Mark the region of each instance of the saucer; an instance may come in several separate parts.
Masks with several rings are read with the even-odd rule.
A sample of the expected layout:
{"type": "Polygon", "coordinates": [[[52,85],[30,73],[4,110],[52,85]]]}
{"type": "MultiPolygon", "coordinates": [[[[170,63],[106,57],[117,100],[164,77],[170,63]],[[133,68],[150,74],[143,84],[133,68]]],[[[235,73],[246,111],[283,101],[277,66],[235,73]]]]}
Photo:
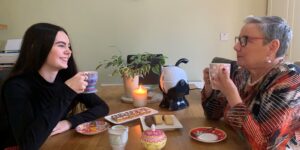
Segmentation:
{"type": "MultiPolygon", "coordinates": [[[[161,92],[151,91],[148,93],[147,101],[148,100],[147,104],[148,103],[153,103],[162,101],[163,97],[163,96],[161,92]]],[[[124,94],[121,98],[122,101],[126,103],[133,103],[133,99],[125,96],[124,94]]]]}
{"type": "Polygon", "coordinates": [[[191,129],[190,132],[190,137],[195,140],[202,142],[209,143],[216,143],[225,140],[227,136],[225,132],[222,130],[217,128],[207,127],[196,127],[198,128],[191,129]]]}

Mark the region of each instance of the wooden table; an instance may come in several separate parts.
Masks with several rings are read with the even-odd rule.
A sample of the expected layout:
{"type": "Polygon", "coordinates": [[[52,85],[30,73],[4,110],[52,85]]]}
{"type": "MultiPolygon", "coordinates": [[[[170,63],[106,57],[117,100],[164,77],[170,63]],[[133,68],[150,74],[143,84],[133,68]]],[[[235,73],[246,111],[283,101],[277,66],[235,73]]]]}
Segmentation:
{"type": "MultiPolygon", "coordinates": [[[[170,131],[165,131],[167,138],[167,143],[164,150],[198,150],[202,149],[209,150],[240,150],[249,149],[245,141],[227,125],[222,121],[210,121],[205,118],[200,100],[200,90],[192,90],[188,96],[186,96],[189,102],[190,106],[185,109],[177,111],[169,111],[165,109],[161,109],[159,106],[159,102],[157,103],[148,104],[147,107],[153,108],[159,111],[159,113],[166,114],[174,114],[183,125],[182,129],[170,131]],[[213,126],[224,130],[227,134],[227,139],[218,143],[204,143],[193,140],[189,136],[190,129],[197,127],[204,127],[206,126],[213,126]]],[[[96,150],[94,149],[103,150],[110,150],[111,148],[109,142],[108,132],[106,131],[96,135],[89,136],[80,134],[72,130],[66,132],[49,138],[47,140],[41,148],[43,150],[96,150]]],[[[120,98],[124,92],[122,86],[105,86],[99,88],[99,92],[97,94],[107,102],[110,108],[110,114],[134,108],[133,104],[123,103],[121,102],[120,98]]],[[[130,127],[128,142],[126,146],[126,150],[142,150],[144,149],[140,142],[140,139],[142,131],[139,120],[137,120],[123,124],[130,127]]]]}

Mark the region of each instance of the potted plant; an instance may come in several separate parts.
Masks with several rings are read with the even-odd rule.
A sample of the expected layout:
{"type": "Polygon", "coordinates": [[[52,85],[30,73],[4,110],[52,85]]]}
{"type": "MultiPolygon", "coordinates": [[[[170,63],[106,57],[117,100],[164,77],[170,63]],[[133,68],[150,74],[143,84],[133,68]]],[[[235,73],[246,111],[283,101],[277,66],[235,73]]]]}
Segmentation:
{"type": "Polygon", "coordinates": [[[128,63],[127,64],[127,60],[123,59],[122,55],[113,55],[110,59],[100,62],[96,68],[97,69],[102,68],[100,67],[109,68],[113,68],[112,76],[113,75],[115,75],[120,74],[123,79],[125,91],[125,96],[129,98],[131,98],[131,94],[132,90],[138,87],[139,80],[139,77],[143,77],[149,73],[151,71],[156,74],[160,74],[161,66],[165,65],[165,61],[166,57],[162,55],[160,55],[149,53],[144,53],[140,54],[130,55],[128,63]],[[151,60],[155,59],[156,63],[152,65],[151,60]]]}

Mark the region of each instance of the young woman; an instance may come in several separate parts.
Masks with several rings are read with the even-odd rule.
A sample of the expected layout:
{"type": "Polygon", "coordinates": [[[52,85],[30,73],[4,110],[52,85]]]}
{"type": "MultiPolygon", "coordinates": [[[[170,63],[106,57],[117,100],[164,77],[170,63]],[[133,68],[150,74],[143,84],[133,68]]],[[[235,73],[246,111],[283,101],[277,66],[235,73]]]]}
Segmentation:
{"type": "Polygon", "coordinates": [[[8,78],[3,85],[2,90],[1,110],[1,136],[1,148],[10,147],[14,147],[26,150],[35,150],[40,148],[49,135],[54,135],[75,127],[79,124],[99,118],[108,114],[109,109],[106,103],[95,94],[82,94],[87,85],[86,81],[87,77],[84,72],[77,72],[77,68],[72,54],[72,50],[70,40],[66,31],[61,27],[52,24],[44,23],[39,23],[31,26],[26,32],[23,38],[20,54],[15,65],[8,78]],[[68,114],[79,102],[86,106],[87,110],[69,117],[68,114]]]}

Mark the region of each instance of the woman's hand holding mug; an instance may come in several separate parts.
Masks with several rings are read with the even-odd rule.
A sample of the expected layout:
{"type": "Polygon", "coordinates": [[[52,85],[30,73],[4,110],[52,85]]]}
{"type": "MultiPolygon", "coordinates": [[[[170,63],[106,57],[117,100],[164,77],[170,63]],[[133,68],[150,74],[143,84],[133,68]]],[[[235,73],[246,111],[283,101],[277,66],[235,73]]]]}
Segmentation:
{"type": "Polygon", "coordinates": [[[68,86],[77,93],[83,93],[86,88],[88,84],[89,83],[87,81],[88,77],[84,72],[80,72],[78,73],[71,78],[66,81],[65,82],[66,85],[68,86]]]}

